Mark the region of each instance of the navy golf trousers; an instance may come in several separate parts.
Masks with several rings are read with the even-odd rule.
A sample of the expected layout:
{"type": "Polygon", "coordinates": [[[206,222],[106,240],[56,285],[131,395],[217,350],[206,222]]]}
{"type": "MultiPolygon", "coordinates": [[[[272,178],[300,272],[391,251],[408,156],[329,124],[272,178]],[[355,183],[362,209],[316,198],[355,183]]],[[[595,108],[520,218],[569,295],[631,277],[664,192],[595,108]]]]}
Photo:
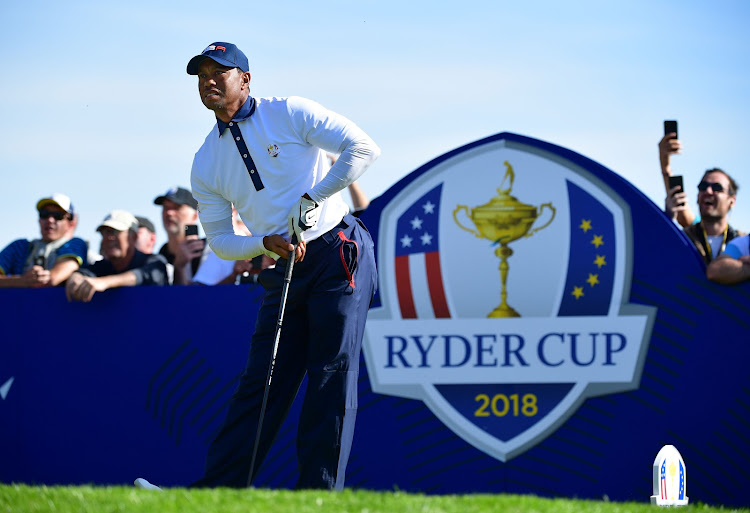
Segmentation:
{"type": "MultiPolygon", "coordinates": [[[[377,281],[372,238],[359,219],[347,214],[338,226],[308,244],[304,261],[295,263],[289,289],[279,345],[264,418],[253,478],[264,460],[294,400],[303,378],[307,374],[308,382],[298,426],[297,451],[299,474],[297,488],[342,489],[344,484],[346,467],[352,443],[357,406],[358,367],[366,318],[377,281]]],[[[246,369],[231,400],[224,424],[209,448],[204,476],[191,486],[198,487],[246,487],[269,363],[271,358],[285,270],[286,260],[279,260],[276,267],[262,271],[260,281],[267,291],[258,315],[246,369]]]]}

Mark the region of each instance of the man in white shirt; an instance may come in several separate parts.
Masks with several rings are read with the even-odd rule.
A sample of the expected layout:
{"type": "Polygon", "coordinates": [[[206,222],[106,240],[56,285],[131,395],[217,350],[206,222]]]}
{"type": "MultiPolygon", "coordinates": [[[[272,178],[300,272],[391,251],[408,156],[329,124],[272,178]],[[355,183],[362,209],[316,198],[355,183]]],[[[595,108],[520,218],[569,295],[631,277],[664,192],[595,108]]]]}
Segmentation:
{"type": "Polygon", "coordinates": [[[191,175],[192,193],[199,203],[200,221],[212,249],[221,258],[232,260],[249,259],[261,254],[282,258],[277,266],[261,271],[260,282],[267,289],[253,335],[248,363],[231,403],[223,427],[209,448],[205,474],[194,486],[244,487],[255,477],[306,373],[309,380],[298,428],[298,461],[300,473],[296,488],[342,489],[352,441],[356,414],[358,369],[364,326],[377,281],[372,240],[362,222],[350,215],[340,192],[357,179],[381,153],[378,147],[360,128],[346,118],[304,98],[254,98],[248,93],[251,77],[246,56],[233,44],[216,42],[188,62],[187,74],[197,75],[201,101],[218,119],[194,159],[191,175]],[[287,257],[293,255],[297,262],[291,282],[270,392],[263,422],[255,467],[249,468],[272,349],[287,257]],[[236,236],[232,224],[233,203],[252,236],[236,236]],[[335,165],[328,169],[326,153],[341,154],[335,165]]]}

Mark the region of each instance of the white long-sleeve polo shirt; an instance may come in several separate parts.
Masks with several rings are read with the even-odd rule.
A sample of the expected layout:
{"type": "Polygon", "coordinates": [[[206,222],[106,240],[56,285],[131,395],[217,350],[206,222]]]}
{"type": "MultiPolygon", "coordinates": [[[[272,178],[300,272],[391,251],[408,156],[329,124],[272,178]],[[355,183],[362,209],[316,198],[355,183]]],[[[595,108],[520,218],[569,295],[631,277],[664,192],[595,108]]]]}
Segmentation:
{"type": "Polygon", "coordinates": [[[253,160],[259,181],[254,182],[229,128],[219,135],[220,122],[214,126],[194,158],[191,174],[192,192],[199,204],[200,219],[212,249],[223,259],[246,259],[268,251],[263,247],[262,236],[274,234],[288,235],[288,214],[293,204],[306,192],[322,206],[318,224],[305,233],[305,239],[310,242],[337,225],[349,210],[339,192],[359,177],[380,154],[379,148],[361,129],[348,119],[325,108],[313,101],[299,97],[251,99],[245,105],[238,114],[236,124],[253,160]],[[233,203],[253,237],[235,236],[231,221],[233,203]],[[342,154],[332,168],[328,169],[326,153],[342,154]]]}

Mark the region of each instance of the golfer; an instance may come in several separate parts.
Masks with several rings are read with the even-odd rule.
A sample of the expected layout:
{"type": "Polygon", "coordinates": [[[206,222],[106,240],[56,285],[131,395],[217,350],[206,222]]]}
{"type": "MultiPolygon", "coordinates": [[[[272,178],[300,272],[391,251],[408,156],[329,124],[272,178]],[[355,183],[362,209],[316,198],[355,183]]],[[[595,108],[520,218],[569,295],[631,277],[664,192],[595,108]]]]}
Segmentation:
{"type": "Polygon", "coordinates": [[[216,123],[194,158],[191,175],[192,192],[199,204],[200,220],[212,250],[224,260],[245,260],[264,253],[280,259],[275,267],[263,271],[259,280],[266,290],[253,335],[246,369],[233,396],[223,426],[208,450],[205,474],[193,487],[243,487],[248,484],[251,458],[272,351],[287,258],[292,253],[295,259],[280,339],[252,479],[256,475],[294,399],[305,373],[309,379],[299,422],[297,445],[299,476],[296,488],[342,489],[354,431],[357,403],[358,366],[365,322],[377,281],[372,238],[360,220],[350,215],[340,193],[370,166],[381,150],[356,124],[312,101],[298,97],[255,98],[249,95],[251,76],[246,56],[233,43],[215,42],[189,61],[186,73],[197,76],[201,102],[216,115],[216,123]],[[253,236],[236,236],[232,224],[232,204],[253,236]],[[329,170],[326,152],[341,155],[329,170]]]}

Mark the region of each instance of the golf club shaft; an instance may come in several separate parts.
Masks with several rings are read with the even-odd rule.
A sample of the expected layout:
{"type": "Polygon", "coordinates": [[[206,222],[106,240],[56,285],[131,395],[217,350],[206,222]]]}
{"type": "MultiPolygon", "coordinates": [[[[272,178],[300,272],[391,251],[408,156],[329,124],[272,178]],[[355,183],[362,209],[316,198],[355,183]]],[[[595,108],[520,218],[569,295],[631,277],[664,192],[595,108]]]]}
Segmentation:
{"type": "Polygon", "coordinates": [[[296,238],[292,237],[292,242],[294,249],[289,252],[282,291],[281,294],[279,310],[275,332],[273,348],[268,370],[256,434],[247,482],[247,486],[250,487],[252,482],[256,459],[259,446],[264,417],[277,353],[280,340],[281,332],[289,286],[290,285],[296,252],[296,247],[297,243],[296,238]]]}

